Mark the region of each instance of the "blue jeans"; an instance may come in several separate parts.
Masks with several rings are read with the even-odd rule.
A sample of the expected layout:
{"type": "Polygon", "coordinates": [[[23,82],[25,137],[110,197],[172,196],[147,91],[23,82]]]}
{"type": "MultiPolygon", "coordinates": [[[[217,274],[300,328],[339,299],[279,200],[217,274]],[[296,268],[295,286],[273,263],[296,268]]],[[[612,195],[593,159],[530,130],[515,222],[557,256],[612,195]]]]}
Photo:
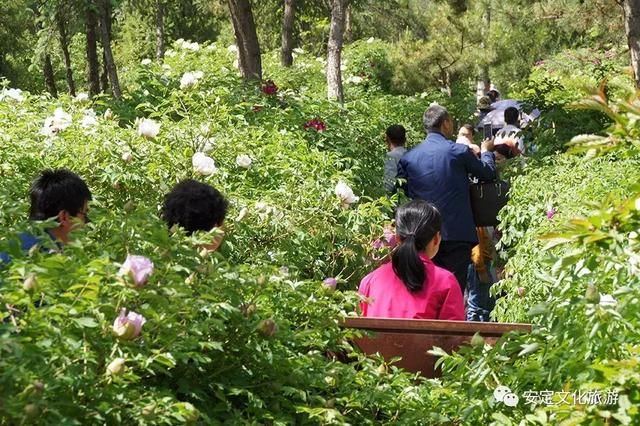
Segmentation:
{"type": "Polygon", "coordinates": [[[497,280],[494,266],[488,266],[488,270],[490,278],[490,283],[485,283],[481,282],[478,274],[473,263],[468,267],[467,286],[468,291],[467,298],[467,321],[471,321],[490,322],[490,312],[495,308],[495,298],[490,295],[490,288],[497,280]]]}

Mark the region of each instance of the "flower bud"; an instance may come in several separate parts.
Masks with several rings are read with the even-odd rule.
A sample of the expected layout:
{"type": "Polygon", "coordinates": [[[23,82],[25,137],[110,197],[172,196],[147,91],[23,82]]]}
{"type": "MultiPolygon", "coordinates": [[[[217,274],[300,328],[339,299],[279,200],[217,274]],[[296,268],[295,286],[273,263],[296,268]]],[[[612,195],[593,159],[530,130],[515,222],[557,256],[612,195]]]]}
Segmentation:
{"type": "Polygon", "coordinates": [[[35,274],[31,274],[24,280],[23,285],[23,289],[28,292],[34,291],[37,290],[37,282],[35,274]]]}
{"type": "Polygon", "coordinates": [[[268,337],[273,337],[277,332],[278,331],[278,327],[276,323],[273,319],[268,319],[261,321],[258,327],[258,329],[263,336],[268,337]]]}
{"type": "Polygon", "coordinates": [[[125,359],[123,358],[115,358],[107,367],[107,374],[115,376],[121,375],[124,371],[125,367],[125,359]]]}
{"type": "Polygon", "coordinates": [[[126,163],[130,163],[133,158],[133,156],[131,152],[127,151],[123,153],[121,159],[126,163]]]}
{"type": "Polygon", "coordinates": [[[524,297],[525,293],[526,292],[524,287],[518,287],[517,290],[516,290],[519,297],[524,297]]]}
{"type": "Polygon", "coordinates": [[[45,386],[41,381],[35,381],[32,386],[33,386],[34,391],[35,391],[38,393],[44,392],[45,386]]]}
{"type": "Polygon", "coordinates": [[[585,295],[585,299],[587,303],[596,304],[600,302],[600,296],[599,292],[597,288],[594,284],[589,284],[587,287],[585,295]]]}
{"type": "Polygon", "coordinates": [[[475,333],[473,337],[472,337],[470,341],[470,345],[474,347],[483,346],[484,346],[485,341],[484,338],[477,333],[475,333]]]}
{"type": "Polygon", "coordinates": [[[243,303],[240,308],[240,310],[245,317],[249,317],[253,315],[256,312],[257,308],[255,304],[253,303],[243,303]]]}
{"type": "Polygon", "coordinates": [[[327,289],[334,290],[335,290],[337,285],[337,281],[336,278],[332,277],[328,277],[330,278],[326,278],[323,282],[323,284],[327,289]]]}
{"type": "Polygon", "coordinates": [[[35,404],[28,404],[24,406],[25,415],[29,418],[35,418],[40,414],[40,410],[38,406],[35,404]]]}

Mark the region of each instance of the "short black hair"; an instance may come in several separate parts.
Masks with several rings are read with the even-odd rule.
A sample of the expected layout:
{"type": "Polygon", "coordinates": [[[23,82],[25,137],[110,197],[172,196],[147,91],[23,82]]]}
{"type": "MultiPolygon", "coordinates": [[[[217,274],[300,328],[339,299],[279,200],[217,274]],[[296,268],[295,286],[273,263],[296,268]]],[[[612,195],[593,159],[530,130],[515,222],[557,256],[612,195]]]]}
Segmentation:
{"type": "Polygon", "coordinates": [[[445,121],[449,118],[449,114],[446,108],[436,104],[429,106],[425,112],[423,116],[423,124],[426,131],[438,130],[445,121]]]}
{"type": "Polygon", "coordinates": [[[473,125],[467,123],[460,127],[464,128],[470,132],[472,136],[475,135],[475,129],[473,125]]]}
{"type": "Polygon", "coordinates": [[[500,93],[495,89],[490,89],[486,94],[490,99],[492,103],[496,102],[500,96],[500,93]]]}
{"type": "Polygon", "coordinates": [[[504,119],[506,124],[517,125],[519,124],[519,118],[520,114],[517,108],[515,107],[508,107],[504,112],[504,119]]]}
{"type": "Polygon", "coordinates": [[[507,144],[498,144],[494,146],[494,151],[499,153],[505,157],[505,158],[510,159],[514,158],[515,156],[514,149],[513,151],[512,147],[507,144]]]}
{"type": "Polygon", "coordinates": [[[406,132],[405,128],[401,125],[390,125],[386,130],[386,135],[389,140],[396,145],[400,146],[404,146],[406,142],[406,132]]]}
{"type": "Polygon", "coordinates": [[[66,169],[48,169],[43,171],[32,183],[30,191],[30,198],[31,202],[30,215],[30,220],[45,220],[57,216],[60,211],[66,211],[72,216],[77,216],[82,209],[85,203],[92,199],[91,193],[85,182],[76,174],[66,169]]]}
{"type": "Polygon", "coordinates": [[[165,197],[162,212],[162,216],[170,228],[176,224],[185,229],[189,236],[196,231],[209,231],[214,227],[222,225],[227,214],[228,202],[218,190],[211,186],[191,179],[187,179],[178,183],[165,197]]]}

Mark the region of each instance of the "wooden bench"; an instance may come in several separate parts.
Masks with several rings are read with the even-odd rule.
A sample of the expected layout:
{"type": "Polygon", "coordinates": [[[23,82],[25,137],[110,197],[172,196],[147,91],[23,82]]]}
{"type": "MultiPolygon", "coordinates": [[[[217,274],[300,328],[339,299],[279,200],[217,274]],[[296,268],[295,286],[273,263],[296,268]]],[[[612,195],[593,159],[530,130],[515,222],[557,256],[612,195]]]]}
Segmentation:
{"type": "Polygon", "coordinates": [[[366,354],[380,353],[386,361],[394,357],[402,357],[395,365],[412,372],[418,372],[427,377],[432,378],[440,375],[435,370],[434,365],[437,358],[427,352],[435,346],[439,347],[448,352],[454,351],[463,344],[467,344],[476,333],[480,334],[488,344],[493,344],[505,333],[516,330],[527,333],[531,331],[531,324],[453,321],[433,320],[349,317],[343,322],[343,327],[374,332],[373,336],[368,336],[354,339],[354,343],[366,354]]]}

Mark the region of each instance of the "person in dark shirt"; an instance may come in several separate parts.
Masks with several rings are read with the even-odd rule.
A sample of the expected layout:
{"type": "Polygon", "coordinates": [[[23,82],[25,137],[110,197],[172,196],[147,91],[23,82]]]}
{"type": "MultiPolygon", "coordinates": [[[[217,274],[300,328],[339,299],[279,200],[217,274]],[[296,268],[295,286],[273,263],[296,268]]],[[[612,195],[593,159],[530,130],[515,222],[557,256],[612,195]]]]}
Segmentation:
{"type": "Polygon", "coordinates": [[[454,274],[464,292],[466,282],[468,266],[471,262],[471,250],[478,242],[469,193],[470,176],[475,177],[482,181],[493,181],[496,177],[496,167],[492,140],[485,140],[482,144],[479,160],[466,145],[456,143],[450,140],[453,134],[453,123],[446,109],[440,105],[434,104],[425,111],[423,121],[427,136],[423,142],[406,153],[399,162],[399,177],[406,179],[406,193],[410,198],[424,200],[434,204],[442,216],[442,241],[439,252],[433,260],[435,264],[448,270],[454,274]]]}

